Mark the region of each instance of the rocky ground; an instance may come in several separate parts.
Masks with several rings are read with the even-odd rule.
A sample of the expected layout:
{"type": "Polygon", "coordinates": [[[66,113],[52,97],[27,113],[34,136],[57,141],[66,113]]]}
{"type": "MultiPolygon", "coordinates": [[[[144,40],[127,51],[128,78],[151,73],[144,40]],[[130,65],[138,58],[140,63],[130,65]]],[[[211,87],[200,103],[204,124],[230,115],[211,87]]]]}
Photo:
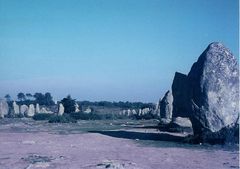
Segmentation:
{"type": "Polygon", "coordinates": [[[183,169],[214,169],[239,168],[239,152],[237,146],[226,147],[205,145],[192,145],[180,143],[184,135],[180,134],[159,133],[154,129],[145,127],[154,121],[89,121],[81,121],[76,124],[49,124],[45,122],[35,122],[31,120],[0,120],[0,169],[43,169],[91,169],[95,168],[134,169],[174,169],[178,168],[183,169]]]}

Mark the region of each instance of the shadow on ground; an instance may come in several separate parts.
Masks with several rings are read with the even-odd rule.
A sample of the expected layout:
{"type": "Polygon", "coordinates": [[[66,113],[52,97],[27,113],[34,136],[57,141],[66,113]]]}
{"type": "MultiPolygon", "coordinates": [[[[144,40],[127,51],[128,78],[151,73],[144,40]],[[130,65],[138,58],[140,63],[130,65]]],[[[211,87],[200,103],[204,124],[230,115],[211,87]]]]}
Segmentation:
{"type": "Polygon", "coordinates": [[[144,140],[148,140],[165,141],[177,142],[181,142],[183,141],[185,137],[181,136],[177,136],[165,133],[146,133],[130,131],[88,131],[91,133],[97,133],[113,137],[119,138],[132,139],[137,140],[135,139],[144,140]]]}

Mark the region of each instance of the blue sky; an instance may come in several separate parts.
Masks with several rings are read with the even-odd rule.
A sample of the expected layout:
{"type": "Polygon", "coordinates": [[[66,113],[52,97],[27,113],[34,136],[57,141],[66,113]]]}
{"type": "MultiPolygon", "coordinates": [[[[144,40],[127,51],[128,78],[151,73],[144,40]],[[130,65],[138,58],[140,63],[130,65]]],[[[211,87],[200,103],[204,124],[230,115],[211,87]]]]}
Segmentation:
{"type": "Polygon", "coordinates": [[[150,102],[156,102],[170,88],[175,71],[179,71],[183,73],[188,73],[192,65],[210,42],[219,41],[226,45],[237,58],[239,56],[238,49],[238,0],[232,0],[103,0],[0,0],[0,97],[8,93],[13,96],[20,92],[51,92],[57,100],[69,94],[79,100],[139,101],[150,102]]]}

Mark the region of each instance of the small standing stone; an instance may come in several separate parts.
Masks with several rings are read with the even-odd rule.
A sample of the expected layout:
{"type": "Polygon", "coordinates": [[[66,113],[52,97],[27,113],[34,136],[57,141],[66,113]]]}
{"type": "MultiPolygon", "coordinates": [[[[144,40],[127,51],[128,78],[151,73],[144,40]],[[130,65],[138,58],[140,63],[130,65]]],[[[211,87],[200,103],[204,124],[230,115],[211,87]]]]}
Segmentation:
{"type": "Polygon", "coordinates": [[[35,111],[36,113],[40,113],[40,108],[38,102],[36,105],[36,110],[35,111]]]}
{"type": "Polygon", "coordinates": [[[19,106],[17,105],[15,101],[13,103],[13,110],[15,115],[19,114],[20,112],[19,106]]]}
{"type": "Polygon", "coordinates": [[[165,119],[169,121],[171,121],[172,117],[172,113],[173,107],[172,105],[173,101],[173,97],[171,91],[167,91],[165,95],[162,99],[160,103],[160,110],[161,118],[165,119]]]}
{"type": "Polygon", "coordinates": [[[23,115],[27,114],[28,108],[28,106],[26,105],[21,105],[20,108],[20,113],[23,115]]]}
{"type": "Polygon", "coordinates": [[[35,109],[33,104],[30,104],[27,112],[27,116],[30,117],[34,116],[35,112],[35,109]]]}
{"type": "Polygon", "coordinates": [[[63,115],[64,111],[64,107],[62,103],[59,104],[58,115],[62,116],[60,115],[63,115]]]}
{"type": "Polygon", "coordinates": [[[7,100],[1,99],[0,102],[0,114],[1,118],[5,118],[3,117],[8,114],[9,109],[8,104],[6,101],[7,100]]]}

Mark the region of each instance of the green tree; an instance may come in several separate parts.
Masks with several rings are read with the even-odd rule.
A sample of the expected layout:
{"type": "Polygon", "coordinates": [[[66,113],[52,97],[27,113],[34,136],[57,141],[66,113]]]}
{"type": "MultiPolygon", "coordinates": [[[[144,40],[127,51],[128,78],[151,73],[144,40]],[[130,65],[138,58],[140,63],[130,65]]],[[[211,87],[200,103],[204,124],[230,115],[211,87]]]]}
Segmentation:
{"type": "Polygon", "coordinates": [[[28,100],[32,100],[30,99],[34,96],[30,93],[26,93],[26,96],[28,100]]]}
{"type": "Polygon", "coordinates": [[[50,105],[54,105],[54,103],[53,99],[51,95],[52,94],[48,92],[46,93],[45,94],[45,100],[44,98],[45,105],[50,106],[50,105]]]}
{"type": "Polygon", "coordinates": [[[36,93],[32,96],[35,98],[35,102],[38,103],[40,104],[38,105],[44,105],[44,101],[45,97],[42,93],[36,93]]]}
{"type": "Polygon", "coordinates": [[[21,92],[20,93],[19,92],[17,96],[19,101],[25,101],[26,99],[25,94],[21,92]]]}
{"type": "Polygon", "coordinates": [[[61,102],[63,104],[64,108],[64,112],[69,114],[70,113],[75,112],[75,106],[76,102],[74,98],[73,100],[69,94],[67,97],[62,99],[61,102]]]}
{"type": "Polygon", "coordinates": [[[11,97],[8,93],[7,95],[6,93],[5,98],[7,101],[8,102],[12,101],[11,100],[11,97]]]}

